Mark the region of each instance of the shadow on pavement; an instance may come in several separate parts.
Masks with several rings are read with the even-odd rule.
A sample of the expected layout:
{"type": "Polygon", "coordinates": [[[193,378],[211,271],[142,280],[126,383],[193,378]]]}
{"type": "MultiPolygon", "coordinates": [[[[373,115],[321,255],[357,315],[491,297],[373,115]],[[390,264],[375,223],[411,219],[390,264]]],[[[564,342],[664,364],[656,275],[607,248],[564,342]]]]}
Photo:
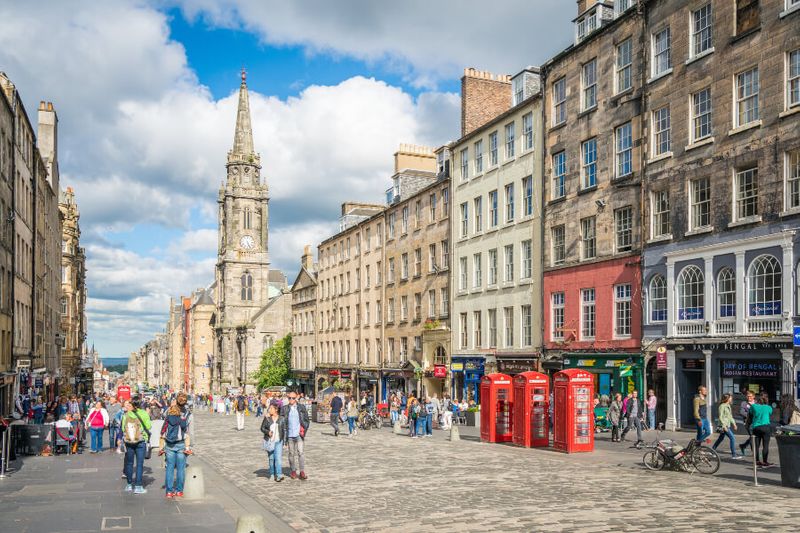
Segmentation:
{"type": "MultiPolygon", "coordinates": [[[[715,477],[739,481],[752,484],[752,474],[748,475],[732,474],[716,474],[715,477]]],[[[758,481],[759,485],[782,486],[780,481],[775,480],[767,478],[763,478],[759,476],[758,481]]]]}

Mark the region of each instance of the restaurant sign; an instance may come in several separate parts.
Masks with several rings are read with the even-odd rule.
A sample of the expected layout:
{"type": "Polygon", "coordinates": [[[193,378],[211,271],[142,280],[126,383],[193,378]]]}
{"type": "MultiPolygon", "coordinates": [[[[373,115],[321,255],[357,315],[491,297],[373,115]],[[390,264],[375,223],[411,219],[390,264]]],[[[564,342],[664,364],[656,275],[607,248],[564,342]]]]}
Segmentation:
{"type": "Polygon", "coordinates": [[[763,361],[724,360],[723,360],[721,361],[722,369],[722,377],[735,378],[778,378],[780,373],[781,362],[773,360],[763,361]]]}

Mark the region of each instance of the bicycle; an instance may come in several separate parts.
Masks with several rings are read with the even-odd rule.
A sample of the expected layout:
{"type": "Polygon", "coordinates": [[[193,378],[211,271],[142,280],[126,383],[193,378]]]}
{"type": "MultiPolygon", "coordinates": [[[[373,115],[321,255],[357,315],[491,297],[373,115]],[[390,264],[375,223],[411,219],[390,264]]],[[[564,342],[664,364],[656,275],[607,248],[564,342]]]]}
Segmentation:
{"type": "Polygon", "coordinates": [[[654,442],[644,446],[648,450],[643,457],[644,466],[648,469],[655,471],[662,470],[666,467],[676,468],[691,473],[695,471],[707,475],[712,475],[720,469],[720,459],[715,450],[692,438],[686,447],[681,446],[671,439],[660,440],[660,431],[654,442]]]}

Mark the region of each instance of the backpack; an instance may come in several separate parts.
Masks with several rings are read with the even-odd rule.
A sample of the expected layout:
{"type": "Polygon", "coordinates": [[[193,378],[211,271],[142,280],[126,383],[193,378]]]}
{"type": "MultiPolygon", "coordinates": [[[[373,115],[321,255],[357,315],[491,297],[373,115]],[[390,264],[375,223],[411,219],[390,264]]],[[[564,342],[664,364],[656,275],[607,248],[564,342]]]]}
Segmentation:
{"type": "Polygon", "coordinates": [[[174,443],[183,441],[185,437],[184,431],[181,425],[187,419],[182,415],[180,416],[177,424],[173,424],[175,417],[170,414],[162,427],[161,434],[165,441],[170,443],[174,443]]]}
{"type": "Polygon", "coordinates": [[[123,436],[124,442],[134,444],[138,443],[143,441],[144,428],[142,422],[134,415],[129,413],[124,416],[122,420],[123,422],[123,436]]]}
{"type": "Polygon", "coordinates": [[[246,407],[246,403],[243,397],[239,397],[237,401],[237,410],[242,411],[244,411],[246,407]]]}
{"type": "Polygon", "coordinates": [[[419,414],[421,411],[421,407],[419,403],[415,404],[412,410],[412,417],[413,419],[417,419],[419,414]]]}

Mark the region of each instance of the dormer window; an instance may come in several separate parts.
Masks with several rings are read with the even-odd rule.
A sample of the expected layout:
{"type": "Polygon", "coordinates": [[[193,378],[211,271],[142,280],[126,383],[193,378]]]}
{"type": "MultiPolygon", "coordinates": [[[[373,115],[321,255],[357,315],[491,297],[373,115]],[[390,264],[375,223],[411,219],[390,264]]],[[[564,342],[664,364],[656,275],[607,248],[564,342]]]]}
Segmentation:
{"type": "Polygon", "coordinates": [[[616,16],[620,15],[629,9],[633,4],[633,0],[617,0],[615,3],[615,12],[616,16]]]}
{"type": "Polygon", "coordinates": [[[576,25],[576,43],[581,41],[600,27],[605,22],[612,20],[614,16],[614,8],[601,2],[597,2],[582,14],[574,21],[576,25]]]}

